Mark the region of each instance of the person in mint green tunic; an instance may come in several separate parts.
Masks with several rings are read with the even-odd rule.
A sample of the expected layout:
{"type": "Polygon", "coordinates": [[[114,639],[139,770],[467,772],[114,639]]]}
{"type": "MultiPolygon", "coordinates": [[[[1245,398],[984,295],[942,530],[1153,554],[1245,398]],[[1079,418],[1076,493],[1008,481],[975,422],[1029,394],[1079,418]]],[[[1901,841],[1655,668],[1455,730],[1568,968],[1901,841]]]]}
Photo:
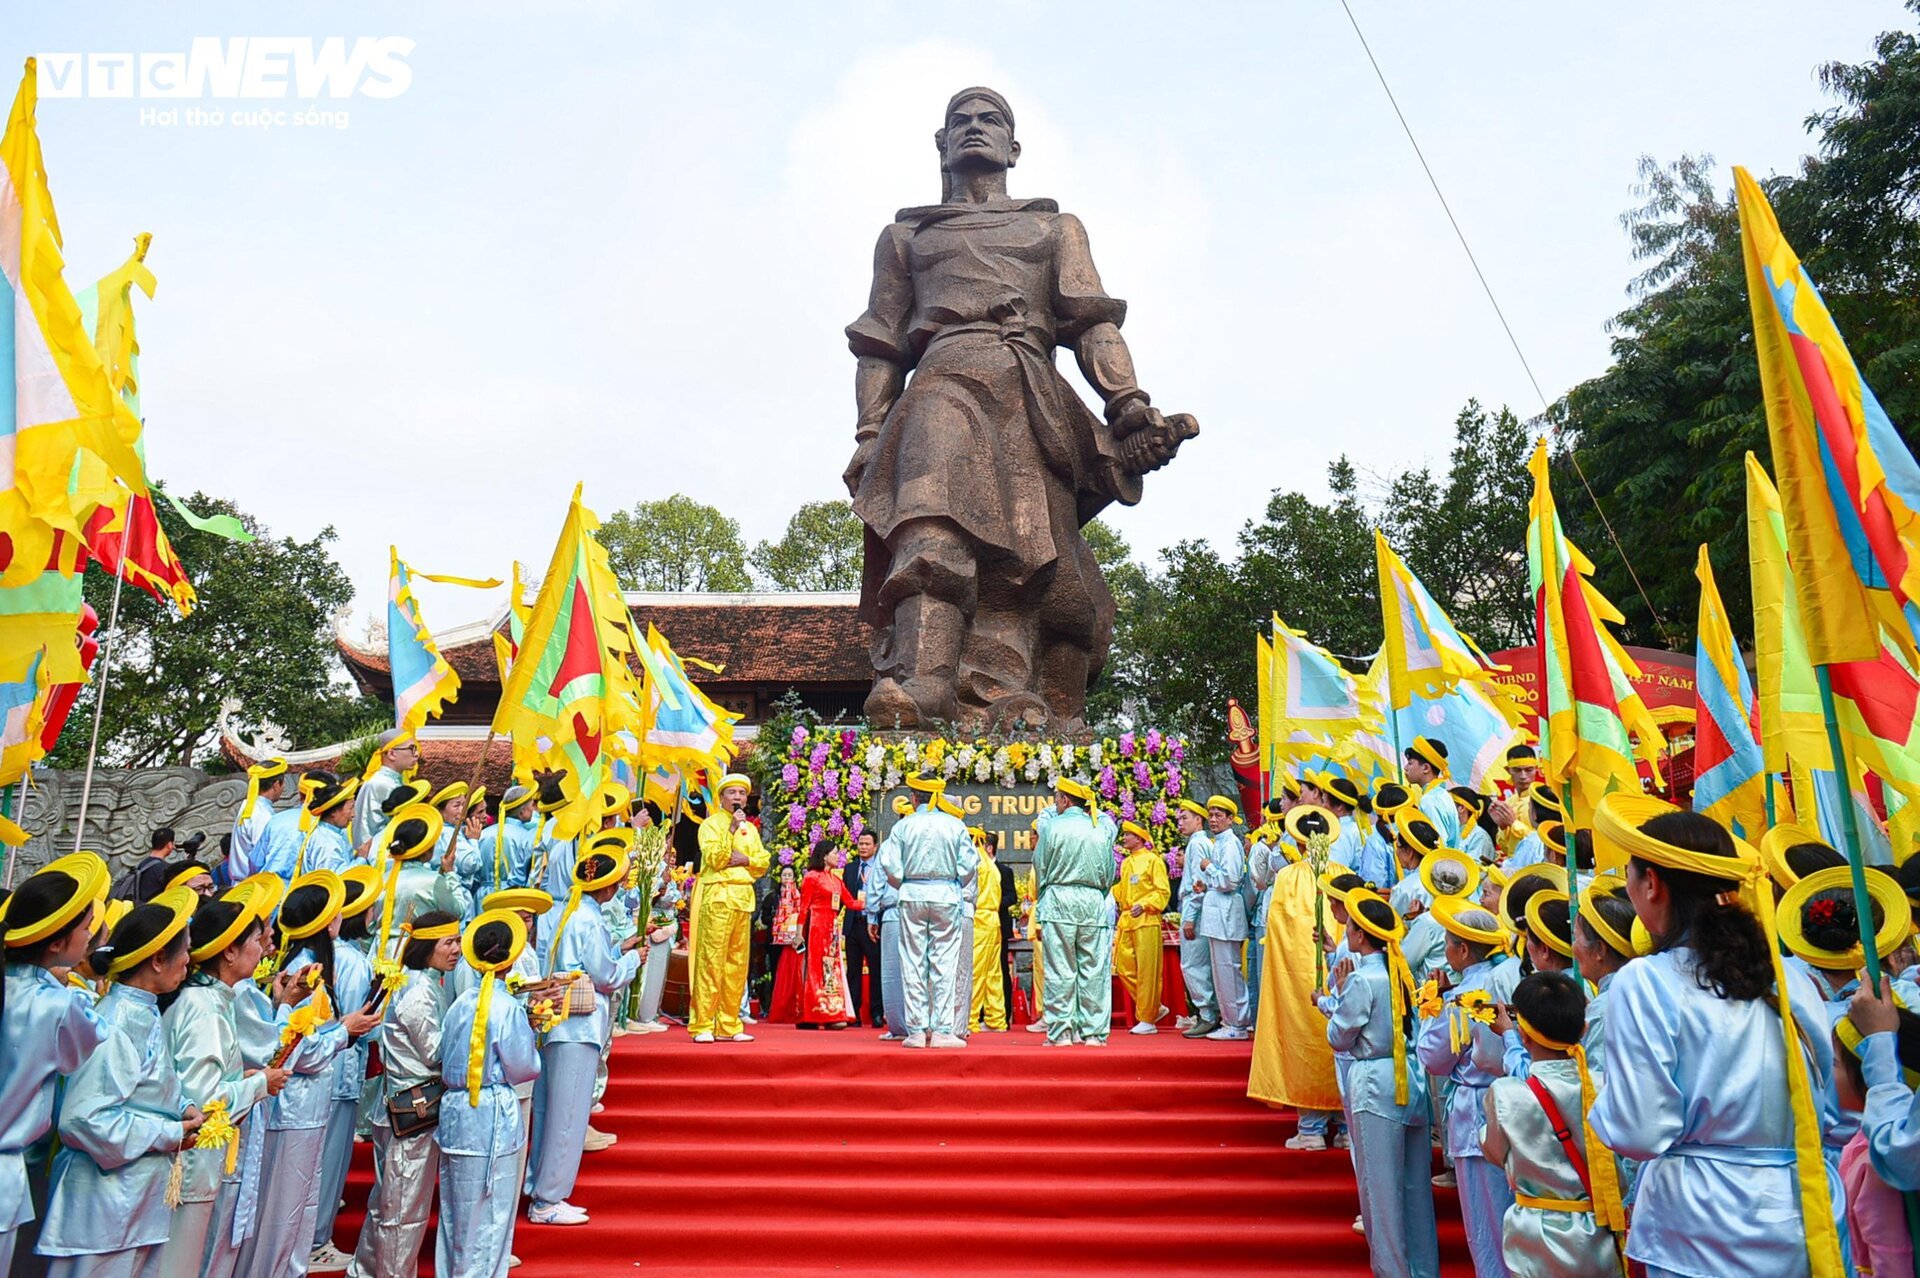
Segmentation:
{"type": "Polygon", "coordinates": [[[1110,1030],[1113,927],[1108,895],[1115,879],[1112,833],[1092,818],[1093,791],[1081,783],[1064,777],[1056,785],[1054,818],[1043,825],[1032,857],[1037,881],[1036,917],[1042,930],[1043,1002],[1049,1047],[1071,1044],[1105,1045],[1110,1030]]]}
{"type": "Polygon", "coordinates": [[[191,891],[177,887],[134,909],[117,926],[108,942],[92,951],[91,966],[114,981],[94,1012],[113,1032],[67,1079],[58,1122],[60,1146],[54,1157],[48,1211],[38,1244],[39,1255],[53,1258],[48,1272],[56,1278],[164,1278],[159,1257],[175,1220],[165,1195],[174,1153],[189,1144],[202,1119],[201,1111],[186,1100],[161,1020],[158,998],[176,991],[189,973],[188,922],[199,900],[191,891]]]}

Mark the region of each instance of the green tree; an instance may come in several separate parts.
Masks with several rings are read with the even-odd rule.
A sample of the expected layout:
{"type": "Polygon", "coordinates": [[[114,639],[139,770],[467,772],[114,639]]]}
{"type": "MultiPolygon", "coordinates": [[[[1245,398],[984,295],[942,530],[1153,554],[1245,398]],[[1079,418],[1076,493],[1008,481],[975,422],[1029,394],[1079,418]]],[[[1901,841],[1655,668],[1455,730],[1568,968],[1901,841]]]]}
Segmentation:
{"type": "Polygon", "coordinates": [[[826,591],[859,589],[863,568],[864,526],[847,499],[805,502],[790,519],[779,541],[761,541],[751,553],[752,566],[778,589],[790,591],[826,591]]]}
{"type": "Polygon", "coordinates": [[[679,493],[664,499],[638,502],[631,510],[617,511],[603,523],[599,536],[608,551],[613,570],[623,586],[631,590],[668,591],[738,591],[750,588],[746,550],[737,521],[716,509],[679,493]]]}
{"type": "MultiPolygon", "coordinates": [[[[1727,607],[1737,622],[1751,610],[1744,535],[1744,454],[1750,450],[1767,462],[1770,453],[1734,202],[1710,157],[1687,156],[1667,166],[1643,159],[1637,205],[1622,220],[1643,271],[1629,286],[1630,306],[1613,319],[1612,363],[1604,373],[1572,389],[1556,410],[1567,446],[1556,482],[1568,531],[1596,563],[1596,581],[1624,612],[1629,640],[1686,646],[1698,611],[1693,567],[1697,544],[1708,542],[1727,607]],[[1580,488],[1582,473],[1599,507],[1580,488]]],[[[1762,181],[1782,226],[1818,286],[1863,374],[1911,448],[1920,437],[1920,74],[1920,39],[1907,30],[1881,35],[1872,60],[1823,67],[1819,79],[1835,103],[1806,120],[1817,151],[1796,172],[1762,181]]]]}
{"type": "MultiPolygon", "coordinates": [[[[233,542],[166,519],[167,532],[195,584],[200,603],[182,619],[138,589],[123,587],[100,738],[101,760],[122,766],[204,763],[214,757],[221,700],[237,699],[245,724],[271,721],[286,729],[297,749],[339,741],[390,710],[352,691],[333,640],[335,617],[352,599],[352,586],[328,549],[336,536],[330,527],[306,542],[277,537],[231,503],[196,492],[188,504],[198,512],[236,515],[258,540],[248,543],[233,542]]],[[[56,767],[84,766],[100,679],[83,690],[51,759],[56,767]]],[[[84,579],[85,596],[102,618],[102,639],[111,608],[113,577],[93,569],[84,579]]]]}
{"type": "Polygon", "coordinates": [[[1373,531],[1378,525],[1459,625],[1489,649],[1530,641],[1532,627],[1523,553],[1528,494],[1525,427],[1507,410],[1491,413],[1472,402],[1455,419],[1455,445],[1444,480],[1417,470],[1390,477],[1384,504],[1366,502],[1354,467],[1343,457],[1328,467],[1329,501],[1317,502],[1299,493],[1275,491],[1261,518],[1242,527],[1232,559],[1201,540],[1181,542],[1163,552],[1156,571],[1110,572],[1119,605],[1114,653],[1089,705],[1098,721],[1127,720],[1185,734],[1197,763],[1221,763],[1228,749],[1222,725],[1229,696],[1252,711],[1256,703],[1253,646],[1274,613],[1358,670],[1381,643],[1381,621],[1373,531]]]}

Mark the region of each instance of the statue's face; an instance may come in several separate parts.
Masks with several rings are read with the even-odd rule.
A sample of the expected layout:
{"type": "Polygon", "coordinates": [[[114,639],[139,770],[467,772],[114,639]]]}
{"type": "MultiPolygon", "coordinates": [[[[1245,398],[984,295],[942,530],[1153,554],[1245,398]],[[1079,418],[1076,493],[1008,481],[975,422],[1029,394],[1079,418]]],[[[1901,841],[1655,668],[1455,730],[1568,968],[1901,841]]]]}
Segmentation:
{"type": "Polygon", "coordinates": [[[979,168],[1007,169],[1014,166],[1020,154],[1020,145],[1014,138],[1012,124],[996,104],[985,98],[968,98],[955,105],[935,139],[948,169],[979,168]]]}

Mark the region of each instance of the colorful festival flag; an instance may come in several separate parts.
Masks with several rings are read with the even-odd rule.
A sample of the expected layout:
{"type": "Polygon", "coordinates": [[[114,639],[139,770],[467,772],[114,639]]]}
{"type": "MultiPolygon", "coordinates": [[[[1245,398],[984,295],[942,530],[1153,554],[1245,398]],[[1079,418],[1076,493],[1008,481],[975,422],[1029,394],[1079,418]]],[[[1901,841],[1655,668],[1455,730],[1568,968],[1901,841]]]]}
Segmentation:
{"type": "MultiPolygon", "coordinates": [[[[1910,667],[1920,660],[1920,469],[1855,364],[1818,291],[1785,238],[1763,193],[1746,169],[1734,169],[1746,273],[1774,465],[1789,554],[1794,567],[1809,658],[1815,666],[1880,659],[1884,638],[1892,642],[1910,667]]],[[[1903,741],[1909,732],[1883,722],[1903,741]]]]}
{"type": "Polygon", "coordinates": [[[45,573],[54,556],[53,534],[60,529],[77,535],[96,506],[113,497],[115,483],[140,496],[148,492],[144,468],[134,445],[140,424],[113,389],[80,309],[63,277],[61,240],[35,123],[37,94],[35,61],[30,59],[0,142],[0,312],[8,317],[8,331],[0,342],[0,472],[0,526],[9,532],[8,560],[0,566],[0,585],[22,585],[45,573]],[[85,451],[104,463],[98,478],[76,487],[76,463],[85,451]]]}
{"type": "Polygon", "coordinates": [[[1805,764],[1816,761],[1825,766],[1830,754],[1823,710],[1800,619],[1800,598],[1788,560],[1786,535],[1779,495],[1759,460],[1750,451],[1746,456],[1747,526],[1761,746],[1766,771],[1778,774],[1789,772],[1789,759],[1805,764]]]}
{"type": "Polygon", "coordinates": [[[1390,708],[1397,710],[1407,708],[1416,697],[1438,698],[1466,680],[1491,682],[1492,671],[1482,655],[1460,631],[1391,547],[1383,533],[1375,529],[1376,561],[1381,604],[1390,708]]]}
{"type": "MultiPolygon", "coordinates": [[[[161,524],[151,494],[136,494],[112,478],[102,460],[83,451],[76,462],[75,491],[105,491],[111,494],[86,521],[85,536],[90,554],[106,573],[125,576],[126,581],[162,602],[171,601],[182,616],[191,611],[196,601],[193,587],[161,524]]],[[[145,261],[152,235],[136,235],[134,252],[122,266],[75,295],[85,330],[91,334],[110,385],[140,429],[132,444],[145,467],[144,430],[139,394],[138,347],[132,293],[137,288],[151,300],[157,284],[145,261]]]]}
{"type": "Polygon", "coordinates": [[[1341,751],[1341,745],[1359,732],[1380,730],[1380,709],[1362,695],[1360,684],[1333,656],[1284,623],[1276,614],[1271,619],[1271,638],[1255,635],[1262,763],[1270,772],[1288,761],[1341,751]]]}
{"type": "Polygon", "coordinates": [[[1547,445],[1542,437],[1529,464],[1534,480],[1527,540],[1530,588],[1535,601],[1537,642],[1541,657],[1539,741],[1544,751],[1543,774],[1555,787],[1572,783],[1576,808],[1571,819],[1589,818],[1601,797],[1614,790],[1642,790],[1634,758],[1644,759],[1659,782],[1658,758],[1665,738],[1630,681],[1640,671],[1606,627],[1624,619],[1589,580],[1594,565],[1567,539],[1551,494],[1547,445]]]}
{"type": "Polygon", "coordinates": [[[558,838],[573,838],[597,811],[598,796],[612,782],[610,745],[620,734],[638,734],[642,723],[642,688],[629,660],[636,656],[630,617],[604,548],[592,535],[600,523],[580,502],[581,490],[576,487],[552,560],[527,618],[519,647],[504,684],[493,728],[514,741],[515,758],[537,758],[543,768],[556,771],[567,803],[552,822],[558,838]]]}
{"type": "Polygon", "coordinates": [[[1416,696],[1409,705],[1393,711],[1398,739],[1406,743],[1421,735],[1435,738],[1446,744],[1452,784],[1466,784],[1484,792],[1492,792],[1496,782],[1506,779],[1505,754],[1523,736],[1515,718],[1510,717],[1505,700],[1492,696],[1490,684],[1476,680],[1462,682],[1450,691],[1436,696],[1416,696]]]}
{"type": "MultiPolygon", "coordinates": [[[[1787,760],[1815,771],[1836,772],[1809,644],[1801,628],[1806,593],[1798,587],[1799,561],[1790,555],[1783,500],[1756,459],[1748,455],[1749,554],[1752,572],[1764,755],[1768,771],[1784,770],[1787,760]]],[[[1869,771],[1908,799],[1920,799],[1920,730],[1915,711],[1920,699],[1920,678],[1898,642],[1897,627],[1879,626],[1881,646],[1874,659],[1832,663],[1827,667],[1835,708],[1834,723],[1857,770],[1869,771]]]]}
{"type": "Polygon", "coordinates": [[[1696,643],[1694,810],[1715,818],[1746,839],[1757,839],[1768,827],[1765,797],[1765,759],[1758,737],[1757,704],[1716,584],[1708,547],[1700,545],[1696,571],[1701,590],[1696,643]]]}
{"type": "Polygon", "coordinates": [[[645,723],[641,739],[641,755],[650,763],[677,764],[682,771],[724,767],[735,755],[734,726],[739,719],[709,699],[686,673],[686,660],[679,656],[660,632],[649,623],[646,647],[639,653],[648,673],[645,723]]]}

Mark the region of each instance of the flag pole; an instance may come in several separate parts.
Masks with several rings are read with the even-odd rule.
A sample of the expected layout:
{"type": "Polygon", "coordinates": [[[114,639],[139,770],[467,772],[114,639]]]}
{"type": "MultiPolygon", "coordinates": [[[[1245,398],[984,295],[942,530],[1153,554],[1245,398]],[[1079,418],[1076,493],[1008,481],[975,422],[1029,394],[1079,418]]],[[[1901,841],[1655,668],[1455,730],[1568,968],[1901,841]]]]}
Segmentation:
{"type": "MultiPolygon", "coordinates": [[[[1573,787],[1571,777],[1562,785],[1562,800],[1565,817],[1563,832],[1567,850],[1569,933],[1570,944],[1575,935],[1580,896],[1577,842],[1574,820],[1573,787]]],[[[1570,958],[1570,971],[1576,982],[1580,980],[1579,962],[1576,955],[1570,958]]]]}
{"type": "Polygon", "coordinates": [[[121,556],[117,564],[106,638],[100,652],[100,672],[92,730],[76,824],[74,851],[79,852],[83,843],[91,789],[96,763],[98,743],[101,730],[104,706],[109,686],[112,653],[117,639],[117,619],[125,576],[126,548],[123,544],[121,556]]]}
{"type": "Polygon", "coordinates": [[[1852,890],[1861,937],[1868,986],[1877,993],[1880,987],[1881,971],[1872,918],[1872,904],[1866,881],[1852,790],[1852,767],[1837,723],[1828,665],[1818,664],[1815,669],[1830,748],[1841,785],[1842,827],[1847,845],[1845,850],[1851,871],[1852,890]]]}
{"type": "MultiPolygon", "coordinates": [[[[26,785],[26,777],[24,772],[19,782],[10,793],[4,796],[5,806],[4,815],[11,820],[17,816],[24,817],[24,805],[26,785]]],[[[18,850],[16,846],[8,846],[3,887],[10,892],[13,886],[18,850]]]]}
{"type": "Polygon", "coordinates": [[[1764,790],[1765,814],[1769,828],[1777,824],[1776,809],[1775,784],[1774,774],[1767,770],[1764,774],[1765,792],[1764,790]]]}

